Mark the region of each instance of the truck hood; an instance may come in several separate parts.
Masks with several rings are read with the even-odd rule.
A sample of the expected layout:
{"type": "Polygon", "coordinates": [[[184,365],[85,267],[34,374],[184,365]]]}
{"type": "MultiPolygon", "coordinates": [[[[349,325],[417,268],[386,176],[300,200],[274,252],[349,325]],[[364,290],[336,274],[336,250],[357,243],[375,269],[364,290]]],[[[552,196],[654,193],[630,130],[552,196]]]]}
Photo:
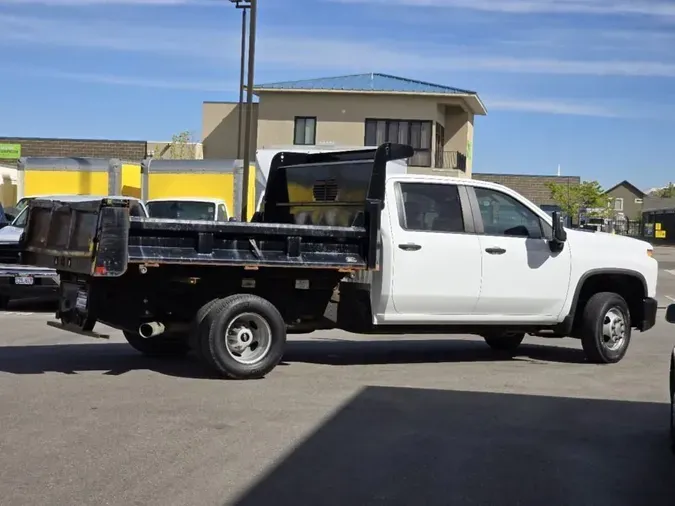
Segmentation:
{"type": "Polygon", "coordinates": [[[9,225],[0,229],[0,244],[13,243],[18,243],[20,239],[23,229],[9,225]]]}
{"type": "Polygon", "coordinates": [[[602,232],[585,231],[570,229],[566,229],[568,237],[568,241],[575,244],[584,244],[593,247],[616,250],[618,252],[624,253],[635,252],[644,255],[648,249],[653,249],[653,246],[647,242],[636,238],[602,232]]]}

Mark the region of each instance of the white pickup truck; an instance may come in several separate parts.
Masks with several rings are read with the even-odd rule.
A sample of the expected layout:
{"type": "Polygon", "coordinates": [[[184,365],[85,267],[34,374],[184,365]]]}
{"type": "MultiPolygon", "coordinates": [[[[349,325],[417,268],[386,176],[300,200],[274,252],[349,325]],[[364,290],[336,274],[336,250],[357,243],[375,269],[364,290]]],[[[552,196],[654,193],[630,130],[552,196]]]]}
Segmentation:
{"type": "Polygon", "coordinates": [[[59,317],[73,328],[90,331],[96,321],[122,330],[129,343],[140,352],[153,355],[182,355],[193,349],[207,365],[226,377],[253,378],[267,375],[283,357],[287,333],[333,327],[364,334],[461,333],[480,334],[493,349],[514,351],[526,335],[579,338],[589,362],[616,363],[626,354],[634,328],[645,332],[655,324],[657,269],[651,245],[643,241],[596,232],[564,229],[559,213],[548,214],[513,190],[489,182],[397,173],[396,164],[414,155],[410,145],[384,144],[376,149],[325,153],[277,153],[272,160],[264,199],[252,222],[130,218],[125,203],[80,204],[32,202],[21,245],[27,264],[42,266],[58,265],[61,285],[59,317]],[[52,229],[66,224],[89,223],[77,228],[68,248],[56,242],[52,229]],[[105,248],[89,248],[90,244],[105,244],[105,248]]]}
{"type": "Polygon", "coordinates": [[[549,337],[572,337],[580,339],[587,358],[594,363],[617,363],[626,353],[633,329],[645,331],[654,325],[657,308],[655,297],[658,269],[651,244],[637,239],[597,232],[562,228],[558,212],[552,217],[518,193],[504,186],[483,181],[421,175],[396,175],[387,179],[381,230],[381,267],[367,284],[357,283],[345,298],[347,283],[341,283],[339,326],[347,326],[357,332],[403,332],[468,333],[481,335],[493,349],[515,350],[527,334],[549,337]],[[367,289],[369,302],[356,294],[367,289]]]}

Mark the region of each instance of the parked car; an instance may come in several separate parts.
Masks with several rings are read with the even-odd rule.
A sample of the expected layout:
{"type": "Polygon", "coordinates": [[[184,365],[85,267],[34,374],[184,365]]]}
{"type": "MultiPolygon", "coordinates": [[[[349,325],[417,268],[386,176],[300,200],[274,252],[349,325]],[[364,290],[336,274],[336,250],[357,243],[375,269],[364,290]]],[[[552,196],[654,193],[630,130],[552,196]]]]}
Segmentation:
{"type": "Polygon", "coordinates": [[[11,216],[12,215],[7,213],[5,208],[3,208],[3,206],[0,202],[0,229],[1,229],[8,225],[11,221],[12,220],[11,216]]]}
{"type": "Polygon", "coordinates": [[[154,218],[208,221],[228,221],[230,217],[230,213],[224,200],[215,198],[191,197],[176,197],[174,198],[161,198],[148,200],[146,205],[150,217],[154,218]]]}
{"type": "MultiPolygon", "coordinates": [[[[20,209],[19,213],[11,223],[0,229],[0,309],[6,309],[11,300],[26,298],[58,298],[59,277],[55,270],[50,268],[26,265],[21,264],[19,241],[25,227],[28,214],[27,204],[34,198],[67,202],[80,202],[101,199],[106,197],[87,195],[55,195],[51,196],[29,197],[21,200],[17,205],[20,209]]],[[[130,197],[114,197],[118,198],[126,198],[134,201],[130,214],[144,217],[148,216],[147,210],[141,200],[130,197]]]]}

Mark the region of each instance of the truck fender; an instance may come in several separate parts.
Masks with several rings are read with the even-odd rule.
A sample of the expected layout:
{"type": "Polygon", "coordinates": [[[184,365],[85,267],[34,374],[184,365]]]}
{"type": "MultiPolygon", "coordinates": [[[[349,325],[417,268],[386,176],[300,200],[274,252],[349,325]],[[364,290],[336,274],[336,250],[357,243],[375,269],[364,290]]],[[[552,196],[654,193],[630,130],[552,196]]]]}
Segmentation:
{"type": "Polygon", "coordinates": [[[643,275],[637,271],[629,269],[609,268],[599,268],[597,269],[593,269],[586,272],[581,276],[575,288],[570,314],[573,314],[579,299],[580,293],[586,281],[593,276],[606,274],[611,275],[616,274],[634,277],[641,282],[645,296],[647,292],[647,284],[643,275]]]}

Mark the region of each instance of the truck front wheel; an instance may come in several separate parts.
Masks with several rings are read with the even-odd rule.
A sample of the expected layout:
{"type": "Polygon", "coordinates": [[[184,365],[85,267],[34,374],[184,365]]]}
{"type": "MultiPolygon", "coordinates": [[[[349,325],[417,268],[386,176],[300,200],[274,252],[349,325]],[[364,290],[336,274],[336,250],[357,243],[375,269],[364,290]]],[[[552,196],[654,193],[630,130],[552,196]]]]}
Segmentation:
{"type": "Polygon", "coordinates": [[[200,337],[203,341],[201,348],[203,358],[223,376],[233,379],[251,379],[263,377],[276,367],[283,357],[286,341],[286,325],[281,315],[274,305],[259,296],[248,294],[238,294],[223,299],[212,307],[202,324],[206,327],[200,337]]]}
{"type": "Polygon", "coordinates": [[[601,292],[595,294],[589,299],[584,308],[581,319],[580,332],[583,349],[587,359],[591,362],[604,364],[617,363],[625,356],[631,339],[631,324],[629,308],[624,298],[615,293],[607,292],[601,292]]]}
{"type": "Polygon", "coordinates": [[[492,350],[513,352],[519,347],[523,340],[525,335],[524,333],[513,333],[511,334],[501,334],[487,335],[483,336],[485,341],[492,350]]]}
{"type": "Polygon", "coordinates": [[[145,338],[134,332],[124,331],[123,333],[127,341],[134,349],[147,356],[152,357],[181,357],[186,356],[190,349],[186,339],[178,337],[157,335],[149,338],[145,338]]]}

